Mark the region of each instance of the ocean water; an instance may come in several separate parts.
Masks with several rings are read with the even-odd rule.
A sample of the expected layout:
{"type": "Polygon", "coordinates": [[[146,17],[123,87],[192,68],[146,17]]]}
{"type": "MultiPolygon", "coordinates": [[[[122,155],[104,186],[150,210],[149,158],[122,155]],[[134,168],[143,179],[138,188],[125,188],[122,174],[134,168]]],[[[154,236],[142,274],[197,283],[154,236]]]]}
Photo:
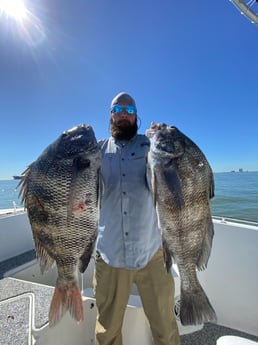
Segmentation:
{"type": "Polygon", "coordinates": [[[215,183],[215,196],[211,202],[212,215],[244,220],[249,221],[258,222],[258,172],[230,172],[226,173],[214,173],[215,183]]]}
{"type": "MultiPolygon", "coordinates": [[[[215,181],[215,196],[211,202],[212,215],[221,217],[237,219],[255,222],[258,222],[258,172],[237,172],[233,173],[230,172],[226,173],[214,173],[215,181]]],[[[19,180],[0,180],[0,209],[11,208],[15,205],[18,207],[22,207],[22,203],[18,196],[19,192],[19,187],[17,187],[19,180]]]]}
{"type": "Polygon", "coordinates": [[[16,205],[17,207],[21,207],[23,206],[20,198],[19,197],[19,192],[20,188],[18,186],[19,180],[0,180],[0,209],[5,209],[12,208],[16,205]]]}

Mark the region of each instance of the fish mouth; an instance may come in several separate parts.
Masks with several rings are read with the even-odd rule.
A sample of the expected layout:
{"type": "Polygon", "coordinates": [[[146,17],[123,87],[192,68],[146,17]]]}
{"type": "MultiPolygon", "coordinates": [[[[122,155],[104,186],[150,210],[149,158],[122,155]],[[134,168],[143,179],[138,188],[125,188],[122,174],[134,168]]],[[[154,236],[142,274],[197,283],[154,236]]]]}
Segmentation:
{"type": "Polygon", "coordinates": [[[87,125],[83,123],[79,124],[81,125],[75,126],[63,132],[65,134],[74,132],[79,130],[82,129],[92,130],[92,126],[91,125],[87,125]]]}
{"type": "Polygon", "coordinates": [[[153,122],[151,122],[151,125],[149,129],[147,129],[145,133],[147,137],[152,138],[153,136],[156,132],[156,131],[160,129],[160,124],[153,122]]]}
{"type": "Polygon", "coordinates": [[[72,140],[76,140],[79,139],[87,134],[90,137],[95,137],[92,126],[91,126],[83,123],[79,125],[64,131],[62,135],[64,136],[62,137],[69,137],[71,141],[72,140]]]}
{"type": "Polygon", "coordinates": [[[161,123],[151,122],[151,124],[150,128],[146,130],[146,136],[150,138],[153,137],[154,134],[160,131],[172,131],[176,129],[176,127],[172,125],[168,125],[164,123],[161,123]]]}
{"type": "Polygon", "coordinates": [[[157,130],[161,128],[161,124],[160,123],[152,122],[151,121],[151,125],[150,129],[153,131],[157,130]]]}
{"type": "Polygon", "coordinates": [[[63,132],[58,145],[59,146],[58,151],[60,152],[60,156],[71,157],[75,155],[85,155],[95,153],[98,149],[98,145],[92,126],[83,124],[74,127],[70,129],[63,132]]]}
{"type": "Polygon", "coordinates": [[[182,155],[182,152],[177,152],[174,147],[172,147],[164,143],[165,144],[159,145],[160,144],[156,145],[155,144],[151,147],[151,151],[155,156],[166,157],[172,159],[178,157],[182,155]]]}
{"type": "Polygon", "coordinates": [[[152,122],[150,128],[146,132],[146,136],[150,138],[151,142],[151,150],[153,155],[171,159],[179,157],[184,153],[184,144],[180,141],[175,138],[175,134],[177,129],[174,125],[168,125],[164,123],[158,123],[152,122]]]}

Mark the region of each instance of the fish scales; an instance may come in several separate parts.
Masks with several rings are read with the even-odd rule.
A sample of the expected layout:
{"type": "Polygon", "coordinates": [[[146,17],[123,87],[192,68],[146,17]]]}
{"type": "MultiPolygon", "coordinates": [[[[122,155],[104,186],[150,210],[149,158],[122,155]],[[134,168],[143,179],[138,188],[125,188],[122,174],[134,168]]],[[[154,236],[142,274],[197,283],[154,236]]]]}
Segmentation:
{"type": "Polygon", "coordinates": [[[58,276],[55,289],[50,308],[49,317],[50,326],[54,326],[62,317],[68,309],[72,316],[78,321],[82,321],[83,317],[82,300],[78,279],[78,268],[82,273],[86,269],[90,260],[95,243],[97,232],[99,189],[100,155],[100,151],[92,128],[83,124],[65,132],[44,151],[35,162],[28,167],[21,182],[21,195],[24,201],[30,222],[37,255],[43,273],[56,263],[58,272],[58,276]]]}
{"type": "Polygon", "coordinates": [[[171,268],[171,258],[172,256],[179,269],[181,285],[180,308],[180,317],[182,325],[193,325],[216,321],[216,314],[198,280],[196,269],[201,270],[206,268],[210,256],[214,231],[211,215],[210,200],[214,195],[214,180],[211,168],[205,156],[196,144],[175,127],[164,124],[153,123],[150,129],[146,131],[146,135],[151,139],[151,147],[148,161],[149,167],[149,183],[152,189],[154,202],[163,239],[164,254],[167,270],[171,268]]]}

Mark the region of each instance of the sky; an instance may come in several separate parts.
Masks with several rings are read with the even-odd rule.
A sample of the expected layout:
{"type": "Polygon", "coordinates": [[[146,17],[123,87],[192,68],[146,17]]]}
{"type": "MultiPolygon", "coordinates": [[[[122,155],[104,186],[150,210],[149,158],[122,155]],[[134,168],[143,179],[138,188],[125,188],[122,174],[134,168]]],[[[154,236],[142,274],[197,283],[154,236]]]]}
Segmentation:
{"type": "Polygon", "coordinates": [[[145,133],[152,121],[174,125],[195,142],[205,154],[214,172],[237,170],[241,168],[250,171],[258,170],[258,26],[252,23],[228,0],[197,0],[191,1],[157,0],[28,0],[24,2],[25,11],[15,5],[15,14],[3,7],[4,0],[0,1],[0,179],[8,179],[23,172],[29,164],[36,160],[43,150],[64,131],[81,123],[91,124],[98,140],[109,136],[109,111],[112,98],[121,91],[131,94],[136,101],[141,124],[139,133],[145,133]]]}

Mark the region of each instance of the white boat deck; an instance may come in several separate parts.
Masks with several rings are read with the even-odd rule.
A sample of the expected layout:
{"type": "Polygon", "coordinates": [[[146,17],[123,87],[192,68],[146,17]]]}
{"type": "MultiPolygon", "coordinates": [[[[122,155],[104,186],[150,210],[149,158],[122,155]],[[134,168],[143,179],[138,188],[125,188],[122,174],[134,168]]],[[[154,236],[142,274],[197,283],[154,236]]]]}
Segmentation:
{"type": "MultiPolygon", "coordinates": [[[[78,325],[67,315],[61,323],[53,329],[49,330],[47,324],[49,307],[53,292],[53,287],[51,286],[26,281],[13,278],[3,278],[7,271],[15,269],[16,265],[25,263],[32,260],[35,256],[34,251],[30,251],[19,256],[0,263],[0,289],[1,293],[0,308],[0,344],[3,345],[33,345],[31,334],[34,334],[35,345],[43,345],[42,342],[48,340],[44,345],[64,345],[73,343],[75,345],[90,345],[94,344],[93,338],[94,336],[92,320],[89,320],[89,312],[94,311],[95,305],[94,299],[90,297],[86,297],[84,301],[85,317],[84,324],[78,325]],[[69,328],[62,326],[69,322],[69,328]],[[50,342],[53,337],[54,342],[50,342]],[[89,322],[91,327],[86,323],[89,322]],[[54,333],[52,338],[51,333],[54,333]]],[[[217,340],[224,335],[233,335],[256,341],[258,342],[258,337],[230,328],[215,324],[207,323],[202,329],[189,334],[181,335],[181,341],[182,345],[215,345],[217,340]]],[[[144,336],[147,337],[146,344],[153,345],[152,341],[148,338],[151,335],[147,332],[144,336]]],[[[137,345],[134,340],[131,345],[137,345]]],[[[144,340],[140,345],[145,345],[144,340]]],[[[128,341],[125,345],[129,345],[128,341]]]]}
{"type": "MultiPolygon", "coordinates": [[[[48,326],[48,311],[52,296],[55,277],[49,276],[42,277],[38,269],[34,271],[33,267],[36,263],[31,234],[26,214],[8,215],[0,219],[1,242],[0,247],[0,345],[71,345],[94,345],[94,327],[96,315],[95,301],[87,285],[83,283],[85,321],[79,325],[67,314],[59,324],[51,330],[48,326]]],[[[233,225],[227,220],[214,220],[215,228],[215,234],[212,254],[207,270],[200,273],[199,278],[218,315],[218,325],[208,323],[201,327],[192,329],[192,334],[179,326],[182,345],[216,345],[217,340],[224,335],[238,336],[258,342],[258,302],[257,298],[258,284],[258,257],[257,253],[258,243],[258,227],[254,225],[239,223],[233,225]]],[[[153,345],[147,321],[136,295],[131,297],[128,307],[123,329],[125,341],[123,345],[153,345]]],[[[176,294],[178,294],[178,278],[176,278],[176,294]]]]}

